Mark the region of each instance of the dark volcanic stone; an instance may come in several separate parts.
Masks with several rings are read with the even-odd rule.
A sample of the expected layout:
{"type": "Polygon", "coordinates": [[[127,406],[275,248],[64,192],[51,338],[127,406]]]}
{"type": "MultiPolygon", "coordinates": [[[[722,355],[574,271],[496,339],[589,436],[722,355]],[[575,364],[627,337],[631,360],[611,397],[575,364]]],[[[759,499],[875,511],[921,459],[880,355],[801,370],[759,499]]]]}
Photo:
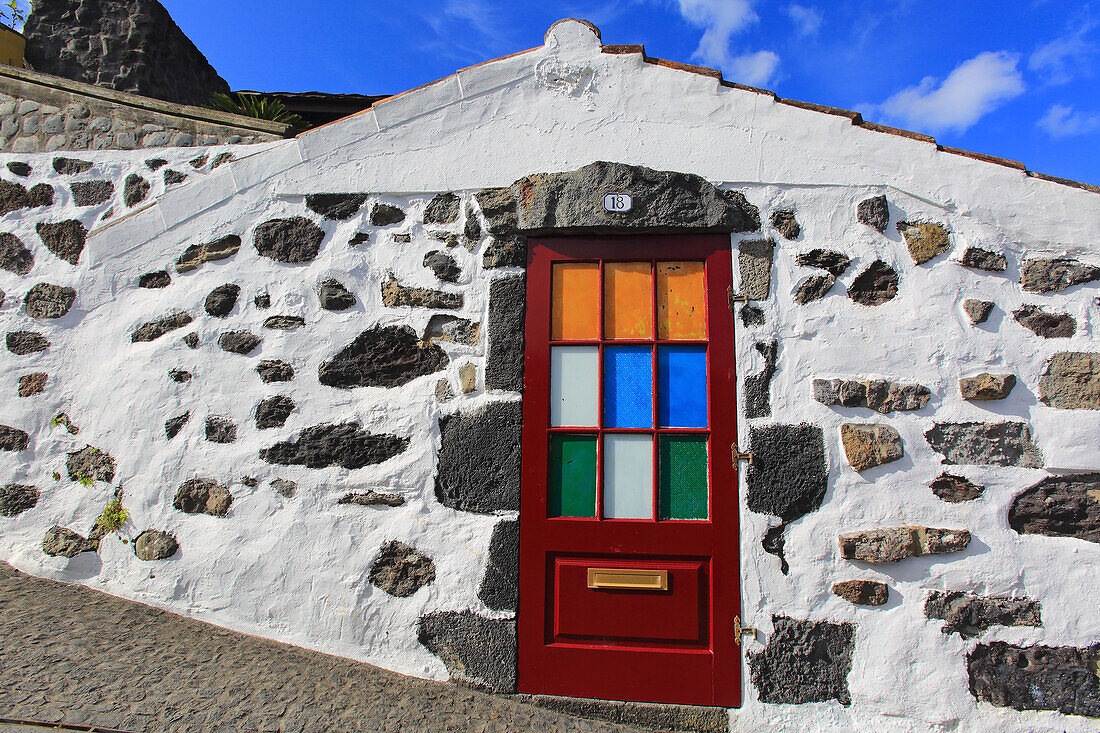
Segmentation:
{"type": "Polygon", "coordinates": [[[359,335],[353,342],[328,361],[323,363],[319,370],[319,381],[325,385],[340,388],[401,386],[418,377],[438,372],[448,364],[447,356],[439,346],[433,343],[424,344],[409,326],[376,326],[359,335]]]}
{"type": "Polygon", "coordinates": [[[32,269],[34,262],[33,254],[15,235],[8,233],[0,233],[0,268],[18,275],[25,275],[32,269]]]}
{"type": "Polygon", "coordinates": [[[1056,292],[1074,285],[1100,280],[1100,267],[1086,264],[1072,258],[1056,258],[1054,259],[1036,259],[1026,261],[1021,271],[1021,283],[1024,290],[1041,293],[1056,292]]]}
{"type": "Polygon", "coordinates": [[[436,196],[430,201],[425,210],[424,219],[424,224],[449,224],[457,220],[460,210],[460,197],[453,193],[443,193],[436,196]]]}
{"type": "Polygon", "coordinates": [[[875,306],[880,305],[891,300],[897,295],[899,278],[897,272],[882,260],[877,260],[854,280],[848,290],[848,295],[853,301],[866,306],[875,306]]]}
{"type": "Polygon", "coordinates": [[[463,233],[467,240],[472,243],[477,243],[483,237],[483,231],[479,217],[472,206],[467,206],[463,233]]]}
{"type": "Polygon", "coordinates": [[[1008,523],[1017,533],[1076,538],[1100,544],[1100,473],[1063,476],[1051,476],[1030,487],[1015,497],[1009,510],[1008,523]]]}
{"type": "Polygon", "coordinates": [[[18,397],[29,397],[40,393],[44,390],[48,377],[48,373],[34,373],[23,375],[19,378],[18,397]]]}
{"type": "Polygon", "coordinates": [[[265,429],[283,426],[296,405],[290,397],[282,395],[278,395],[263,400],[256,407],[256,428],[265,429]]]}
{"type": "Polygon", "coordinates": [[[922,409],[929,401],[931,393],[929,388],[919,384],[906,384],[884,380],[868,380],[862,381],[835,379],[814,379],[813,384],[813,395],[815,400],[825,405],[848,407],[864,407],[872,409],[882,414],[888,414],[894,411],[909,411],[922,409]]]}
{"type": "Polygon", "coordinates": [[[241,245],[241,238],[236,235],[228,235],[205,244],[189,246],[176,262],[176,272],[183,273],[196,269],[205,263],[229,258],[237,253],[241,245]]]}
{"type": "Polygon", "coordinates": [[[794,704],[825,701],[834,698],[843,705],[850,705],[851,701],[847,685],[847,677],[851,669],[856,626],[852,624],[803,621],[781,616],[773,616],[774,629],[763,652],[748,655],[751,678],[762,702],[794,704]]]}
{"type": "Polygon", "coordinates": [[[351,218],[360,210],[367,199],[367,194],[329,193],[331,194],[315,194],[306,196],[306,207],[328,220],[345,220],[351,218]]]}
{"type": "Polygon", "coordinates": [[[425,255],[423,262],[424,266],[432,270],[436,277],[442,281],[453,283],[457,282],[461,273],[461,269],[455,260],[452,256],[442,251],[434,250],[425,255]]]}
{"type": "Polygon", "coordinates": [[[332,311],[341,311],[352,307],[356,302],[355,296],[341,283],[334,279],[329,279],[321,283],[319,290],[320,305],[324,309],[332,311]]]}
{"type": "Polygon", "coordinates": [[[153,158],[145,161],[146,166],[152,171],[156,171],[168,164],[167,163],[167,160],[159,158],[153,158]]]}
{"type": "Polygon", "coordinates": [[[236,303],[241,289],[238,285],[230,283],[214,288],[205,299],[204,308],[209,315],[216,317],[225,317],[229,315],[236,303]]]}
{"type": "Polygon", "coordinates": [[[1092,352],[1059,352],[1052,356],[1039,382],[1040,400],[1043,404],[1060,409],[1077,409],[1100,410],[1100,353],[1092,352]]]}
{"type": "Polygon", "coordinates": [[[860,202],[857,206],[857,220],[862,223],[884,233],[890,219],[888,201],[884,194],[860,202]]]}
{"type": "Polygon", "coordinates": [[[496,524],[491,537],[487,567],[478,592],[478,597],[491,609],[497,611],[516,610],[518,606],[518,575],[520,530],[518,520],[505,520],[496,524]]]}
{"type": "Polygon", "coordinates": [[[168,272],[163,270],[143,274],[140,276],[138,285],[142,288],[153,289],[166,288],[171,282],[171,277],[168,272]]]}
{"type": "Polygon", "coordinates": [[[304,317],[294,316],[278,315],[269,317],[264,322],[262,327],[277,330],[294,330],[302,327],[306,324],[304,317]]]}
{"type": "Polygon", "coordinates": [[[934,590],[926,600],[924,608],[925,614],[929,619],[940,619],[948,622],[941,628],[944,634],[959,633],[962,638],[975,638],[993,626],[1041,626],[1041,607],[1039,602],[1026,598],[990,597],[973,596],[959,591],[943,593],[934,590]]]}
{"type": "Polygon", "coordinates": [[[746,377],[744,382],[745,392],[745,417],[750,418],[767,417],[771,415],[770,399],[770,385],[776,370],[778,341],[773,340],[767,343],[761,342],[755,343],[755,348],[764,358],[765,363],[761,372],[746,377]]]}
{"type": "Polygon", "coordinates": [[[741,307],[740,315],[742,322],[746,327],[759,326],[764,325],[765,321],[764,311],[755,305],[747,304],[741,307]]]}
{"type": "Polygon", "coordinates": [[[1050,338],[1071,337],[1076,331],[1077,322],[1071,315],[1064,313],[1049,313],[1034,305],[1027,304],[1012,312],[1015,320],[1036,334],[1044,338],[1050,338]]]}
{"type": "Polygon", "coordinates": [[[85,245],[87,231],[83,224],[73,219],[56,223],[38,223],[35,230],[47,248],[57,257],[73,265],[78,265],[80,255],[85,245]]]}
{"type": "Polygon", "coordinates": [[[473,412],[442,416],[439,421],[441,440],[435,480],[436,499],[445,506],[463,511],[482,513],[519,509],[522,408],[520,402],[493,402],[473,412]]]}
{"type": "Polygon", "coordinates": [[[16,176],[25,177],[29,176],[32,171],[32,167],[28,164],[24,162],[18,162],[14,161],[7,164],[7,168],[16,176]]]}
{"type": "Polygon", "coordinates": [[[598,232],[613,228],[668,232],[685,229],[714,232],[750,232],[760,229],[760,212],[737,191],[722,191],[697,175],[653,170],[645,167],[599,161],[571,172],[538,174],[521,179],[507,188],[485,190],[477,194],[477,200],[493,235],[556,230],[560,233],[598,232]],[[634,203],[631,212],[613,213],[604,210],[601,197],[592,193],[602,191],[631,193],[634,203]]]}
{"type": "Polygon", "coordinates": [[[950,474],[945,472],[931,482],[930,487],[937,496],[946,502],[955,503],[972,500],[980,497],[985,492],[985,487],[973,483],[964,477],[950,474]]]}
{"type": "Polygon", "coordinates": [[[9,351],[17,355],[26,355],[44,350],[50,346],[50,342],[44,337],[38,333],[26,331],[15,331],[6,334],[6,346],[9,351]]]}
{"type": "Polygon", "coordinates": [[[45,535],[42,547],[44,553],[50,556],[72,558],[83,552],[98,550],[98,542],[84,537],[73,531],[60,526],[53,526],[45,535]]]}
{"type": "Polygon", "coordinates": [[[196,478],[186,481],[178,487],[173,503],[174,508],[189,514],[205,513],[214,516],[225,516],[232,503],[233,498],[228,488],[211,479],[196,478]]]}
{"type": "Polygon", "coordinates": [[[262,223],[256,228],[254,236],[254,246],[259,254],[283,263],[294,264],[308,263],[316,258],[324,237],[324,231],[312,221],[303,217],[293,217],[286,219],[276,219],[262,223]]]}
{"type": "Polygon", "coordinates": [[[1028,424],[1023,422],[1009,422],[993,423],[968,422],[964,423],[938,423],[924,435],[932,449],[944,455],[943,464],[1013,466],[1028,468],[1042,468],[1043,456],[1032,438],[1028,424]]]}
{"type": "Polygon", "coordinates": [[[996,304],[992,301],[984,301],[976,299],[966,299],[963,304],[964,310],[975,325],[986,322],[996,304]]]}
{"type": "Polygon", "coordinates": [[[391,540],[382,546],[377,557],[370,568],[369,577],[370,582],[390,595],[402,598],[409,597],[421,588],[433,582],[436,576],[435,566],[431,558],[421,553],[411,546],[396,540],[391,540]]]}
{"type": "Polygon", "coordinates": [[[799,425],[775,425],[753,426],[750,430],[750,448],[754,460],[749,464],[747,478],[747,505],[752,511],[776,516],[788,523],[820,508],[827,489],[824,434],[820,427],[803,423],[799,425]]]}
{"type": "Polygon", "coordinates": [[[166,532],[155,530],[145,530],[134,539],[134,551],[136,556],[143,561],[153,561],[166,559],[175,555],[179,548],[177,539],[172,535],[166,532]]]}
{"type": "Polygon", "coordinates": [[[186,326],[194,320],[189,314],[182,312],[177,312],[160,319],[143,324],[130,335],[133,343],[152,341],[169,332],[186,326]]]}
{"type": "Polygon", "coordinates": [[[385,226],[402,222],[405,218],[405,214],[403,210],[396,206],[385,204],[375,204],[370,215],[370,224],[377,226],[385,226]]]}
{"type": "Polygon", "coordinates": [[[35,506],[40,496],[40,492],[33,486],[14,484],[10,484],[0,489],[0,515],[7,517],[14,517],[35,506]]]}
{"type": "Polygon", "coordinates": [[[39,283],[30,288],[24,298],[24,306],[29,317],[39,319],[44,318],[53,319],[62,317],[69,311],[75,300],[76,292],[73,288],[45,283],[39,283]]]}
{"type": "Polygon", "coordinates": [[[163,175],[164,182],[166,186],[170,186],[184,182],[187,178],[187,175],[181,172],[171,169],[165,169],[163,175]]]}
{"type": "Polygon", "coordinates": [[[488,326],[489,356],[486,363],[486,388],[522,392],[523,388],[525,339],[526,283],[525,275],[492,280],[490,287],[490,296],[488,314],[488,326]]]}
{"type": "Polygon", "coordinates": [[[971,692],[976,699],[998,706],[1024,710],[1057,710],[1064,714],[1100,718],[1100,677],[1095,672],[1100,650],[1100,642],[1086,648],[1040,646],[1022,647],[998,641],[987,644],[979,644],[966,656],[971,692]]]}
{"type": "Polygon", "coordinates": [[[408,447],[409,439],[392,435],[369,433],[356,423],[316,425],[303,430],[297,440],[284,441],[260,452],[260,458],[269,463],[283,465],[302,465],[312,468],[339,466],[348,469],[355,469],[383,462],[401,453],[408,447]]]}
{"type": "Polygon", "coordinates": [[[1002,254],[976,247],[968,247],[962,256],[960,263],[968,267],[985,271],[994,272],[998,272],[1006,270],[1007,266],[1007,258],[1002,254]]]}
{"type": "Polygon", "coordinates": [[[762,538],[761,544],[762,548],[766,553],[774,555],[780,560],[780,566],[781,572],[785,575],[789,575],[789,564],[785,557],[785,535],[786,523],[771,527],[766,531],[762,538]]]}
{"type": "Polygon", "coordinates": [[[1016,383],[1016,377],[1011,374],[995,374],[984,373],[971,377],[964,378],[959,380],[960,393],[963,399],[974,401],[984,401],[1006,399],[1016,383]]]}
{"type": "Polygon", "coordinates": [[[255,306],[260,309],[268,309],[271,305],[271,299],[269,293],[265,291],[265,292],[256,295],[253,300],[255,306]]]}
{"type": "Polygon", "coordinates": [[[205,434],[206,440],[214,443],[225,444],[236,442],[237,437],[237,427],[229,418],[218,416],[209,416],[205,422],[205,434]]]}
{"type": "Polygon", "coordinates": [[[181,340],[187,347],[193,349],[197,349],[199,345],[199,339],[197,333],[193,332],[184,336],[181,340]]]}
{"type": "Polygon", "coordinates": [[[106,452],[91,446],[86,446],[85,448],[69,453],[66,460],[66,470],[71,481],[78,481],[83,476],[99,481],[111,483],[115,477],[116,465],[115,459],[106,452]]]}
{"type": "Polygon", "coordinates": [[[291,381],[294,375],[294,371],[292,366],[284,361],[276,360],[262,360],[256,368],[257,373],[260,375],[263,382],[267,383],[291,381]]]}
{"type": "Polygon", "coordinates": [[[73,175],[85,172],[91,169],[93,163],[77,159],[64,157],[57,157],[52,160],[52,165],[55,172],[62,175],[73,175]]]}
{"type": "Polygon", "coordinates": [[[54,198],[54,191],[52,187],[46,184],[39,184],[33,187],[29,191],[21,184],[0,180],[0,215],[25,208],[34,208],[52,205],[54,198]]]}
{"type": "Polygon", "coordinates": [[[738,265],[741,278],[740,295],[744,296],[751,300],[765,300],[769,297],[772,269],[772,262],[775,245],[772,240],[742,241],[738,246],[738,265]]]}
{"type": "Polygon", "coordinates": [[[136,174],[131,174],[125,179],[124,188],[124,202],[127,207],[131,208],[144,201],[147,197],[151,187],[150,183],[142,177],[136,174]]]}
{"type": "Polygon", "coordinates": [[[825,270],[837,278],[846,271],[851,261],[849,257],[839,252],[821,249],[814,249],[807,252],[799,254],[797,258],[797,263],[802,266],[814,267],[825,270]]]}
{"type": "Polygon", "coordinates": [[[794,301],[801,305],[818,300],[824,297],[836,282],[836,277],[830,274],[809,277],[799,284],[793,297],[794,301]]]}
{"type": "Polygon", "coordinates": [[[838,537],[840,553],[842,558],[872,563],[893,563],[912,557],[959,552],[965,549],[971,541],[971,534],[966,530],[947,529],[921,526],[906,525],[898,527],[883,528],[843,534],[838,537]]]}
{"type": "Polygon", "coordinates": [[[786,239],[791,240],[797,239],[802,231],[793,211],[787,210],[781,210],[773,213],[771,217],[772,226],[786,239]]]}
{"type": "Polygon", "coordinates": [[[483,266],[487,269],[503,267],[525,267],[527,263],[527,238],[519,235],[497,235],[489,242],[485,249],[483,257],[483,266]]]}
{"type": "Polygon", "coordinates": [[[370,238],[370,234],[366,232],[357,232],[349,241],[349,246],[354,247],[369,242],[370,238]]]}
{"type": "Polygon", "coordinates": [[[889,597],[889,588],[885,583],[868,580],[851,580],[835,583],[832,588],[834,594],[856,605],[881,606],[887,602],[889,597]]]}
{"type": "Polygon", "coordinates": [[[260,344],[263,339],[248,331],[230,331],[221,334],[218,339],[218,344],[224,351],[243,355],[247,355],[256,349],[260,344]]]}
{"type": "Polygon", "coordinates": [[[404,497],[396,494],[378,492],[371,490],[364,492],[354,492],[344,495],[336,504],[347,505],[372,506],[384,506],[395,507],[404,505],[406,501],[404,497]]]}
{"type": "Polygon", "coordinates": [[[114,192],[114,184],[110,181],[102,180],[75,182],[71,184],[73,203],[79,207],[95,206],[104,203],[110,199],[114,192]]]}
{"type": "Polygon", "coordinates": [[[169,376],[174,382],[181,383],[186,383],[192,379],[192,374],[187,371],[177,369],[169,370],[169,376]]]}
{"type": "Polygon", "coordinates": [[[515,620],[511,619],[487,619],[467,610],[437,612],[421,617],[418,624],[418,641],[444,662],[452,678],[467,685],[492,692],[507,693],[515,691],[517,675],[517,646],[515,620]]]}
{"type": "Polygon", "coordinates": [[[165,422],[165,431],[167,439],[170,440],[176,436],[188,421],[190,417],[190,412],[184,412],[186,413],[170,419],[165,422]]]}
{"type": "Polygon", "coordinates": [[[279,478],[275,478],[271,483],[272,488],[281,496],[285,498],[292,498],[297,494],[298,484],[295,482],[279,478]]]}
{"type": "Polygon", "coordinates": [[[193,168],[197,170],[203,168],[207,164],[208,160],[208,155],[204,155],[197,156],[197,157],[188,161],[189,165],[193,168]]]}
{"type": "Polygon", "coordinates": [[[4,425],[0,425],[0,450],[16,452],[21,451],[26,449],[29,443],[29,437],[28,433],[20,429],[4,425]]]}

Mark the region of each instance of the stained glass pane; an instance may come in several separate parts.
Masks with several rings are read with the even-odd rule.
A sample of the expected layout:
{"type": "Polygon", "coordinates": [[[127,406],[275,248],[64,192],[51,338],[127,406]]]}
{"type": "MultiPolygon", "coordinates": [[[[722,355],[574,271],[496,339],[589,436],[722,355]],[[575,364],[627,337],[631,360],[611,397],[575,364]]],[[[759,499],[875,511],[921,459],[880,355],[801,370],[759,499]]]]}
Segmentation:
{"type": "Polygon", "coordinates": [[[599,339],[599,269],[596,263],[559,263],[553,265],[553,288],[551,338],[556,340],[569,339],[599,339]]]}
{"type": "Polygon", "coordinates": [[[703,436],[689,436],[663,435],[659,438],[660,519],[707,519],[709,495],[708,488],[708,471],[707,438],[703,436]]]}
{"type": "Polygon", "coordinates": [[[604,348],[604,378],[603,391],[605,427],[632,428],[653,428],[652,399],[652,349],[648,346],[632,346],[608,346],[604,348]]]}
{"type": "Polygon", "coordinates": [[[603,513],[606,518],[636,518],[653,519],[653,472],[652,463],[653,439],[651,435],[619,434],[605,434],[603,466],[604,473],[603,496],[603,513]]]}
{"type": "Polygon", "coordinates": [[[551,426],[596,427],[598,416],[598,346],[560,346],[551,348],[551,426]]]}
{"type": "Polygon", "coordinates": [[[604,325],[604,337],[608,339],[630,339],[653,338],[652,277],[650,262],[604,263],[604,294],[605,302],[604,325]]]}
{"type": "Polygon", "coordinates": [[[659,346],[658,351],[658,406],[660,427],[707,427],[707,393],[706,346],[659,346]]]}
{"type": "Polygon", "coordinates": [[[595,517],[596,477],[596,437],[580,435],[551,435],[548,486],[548,514],[552,517],[595,517]]]}
{"type": "Polygon", "coordinates": [[[660,339],[703,339],[707,337],[705,313],[704,282],[704,271],[702,262],[664,262],[657,265],[658,333],[660,339]]]}

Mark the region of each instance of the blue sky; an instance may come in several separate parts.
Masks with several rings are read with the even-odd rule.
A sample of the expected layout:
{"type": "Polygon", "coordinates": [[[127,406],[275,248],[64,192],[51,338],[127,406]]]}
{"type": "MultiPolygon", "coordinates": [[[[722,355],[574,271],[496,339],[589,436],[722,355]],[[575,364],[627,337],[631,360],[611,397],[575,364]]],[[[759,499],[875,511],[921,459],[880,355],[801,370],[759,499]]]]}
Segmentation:
{"type": "Polygon", "coordinates": [[[600,26],[605,44],[643,43],[649,55],[720,68],[728,79],[771,89],[785,97],[858,110],[869,120],[933,134],[943,144],[1019,160],[1041,172],[1100,185],[1100,0],[877,0],[556,0],[423,0],[419,2],[248,0],[160,0],[233,88],[273,91],[318,91],[374,94],[397,93],[482,61],[539,45],[549,24],[563,17],[585,17],[600,26]]]}

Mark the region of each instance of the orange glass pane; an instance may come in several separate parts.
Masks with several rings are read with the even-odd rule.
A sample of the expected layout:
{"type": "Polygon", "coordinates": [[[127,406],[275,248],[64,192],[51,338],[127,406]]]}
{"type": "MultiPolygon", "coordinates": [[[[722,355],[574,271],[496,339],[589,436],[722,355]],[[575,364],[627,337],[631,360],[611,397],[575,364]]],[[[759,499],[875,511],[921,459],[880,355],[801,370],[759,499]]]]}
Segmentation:
{"type": "Polygon", "coordinates": [[[599,269],[596,263],[559,263],[553,265],[553,290],[551,338],[555,340],[599,339],[599,269]]]}
{"type": "Polygon", "coordinates": [[[652,284],[651,265],[647,262],[604,263],[604,295],[605,299],[604,328],[604,339],[630,339],[653,338],[652,284]]]}
{"type": "Polygon", "coordinates": [[[703,262],[664,262],[657,265],[658,330],[660,339],[703,339],[707,338],[705,311],[705,290],[703,262]]]}

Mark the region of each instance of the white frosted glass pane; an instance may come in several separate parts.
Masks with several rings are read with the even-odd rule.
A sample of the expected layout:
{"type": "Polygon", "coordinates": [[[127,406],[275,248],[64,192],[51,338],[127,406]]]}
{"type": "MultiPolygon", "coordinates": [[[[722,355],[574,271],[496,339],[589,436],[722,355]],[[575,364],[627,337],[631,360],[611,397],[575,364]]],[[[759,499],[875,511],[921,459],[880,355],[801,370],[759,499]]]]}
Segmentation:
{"type": "Polygon", "coordinates": [[[653,478],[652,435],[633,435],[605,434],[603,462],[604,470],[604,517],[609,518],[642,518],[649,519],[653,517],[653,478]]]}
{"type": "Polygon", "coordinates": [[[551,426],[597,427],[598,403],[598,348],[594,346],[565,346],[551,348],[551,426]]]}

